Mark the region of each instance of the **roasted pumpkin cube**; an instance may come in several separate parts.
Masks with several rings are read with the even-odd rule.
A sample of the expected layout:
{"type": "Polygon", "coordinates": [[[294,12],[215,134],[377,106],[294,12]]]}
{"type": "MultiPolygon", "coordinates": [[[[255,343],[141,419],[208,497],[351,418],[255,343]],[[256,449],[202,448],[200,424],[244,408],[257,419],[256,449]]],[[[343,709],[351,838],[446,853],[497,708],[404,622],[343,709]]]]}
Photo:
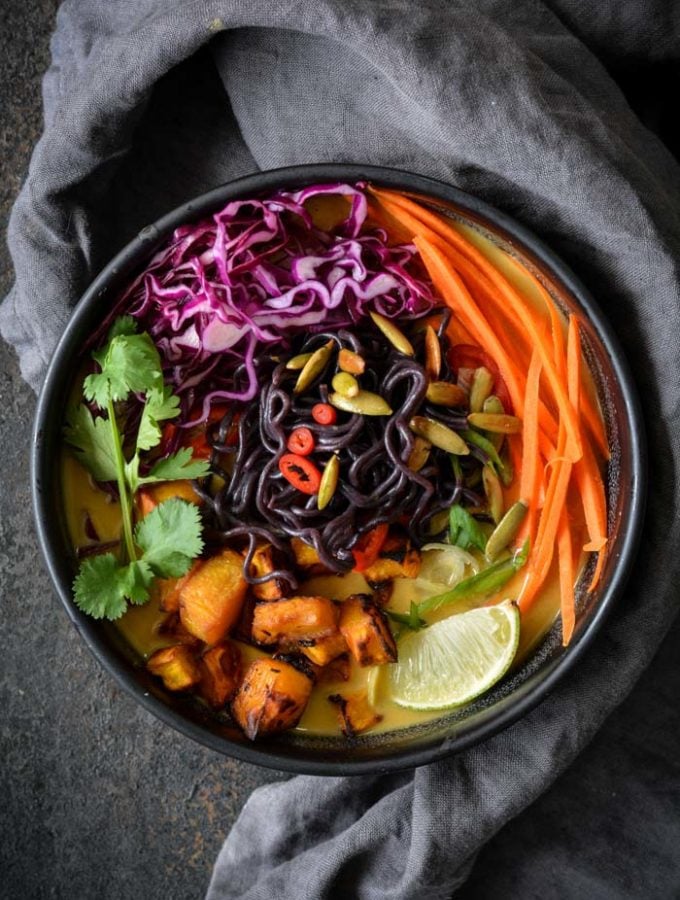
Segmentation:
{"type": "Polygon", "coordinates": [[[235,694],[240,680],[241,670],[241,659],[239,650],[232,642],[226,641],[206,651],[200,661],[201,678],[200,693],[209,705],[216,709],[223,707],[235,694]]]}
{"type": "Polygon", "coordinates": [[[291,648],[296,646],[301,641],[315,640],[326,637],[337,631],[338,609],[329,598],[316,596],[297,596],[270,602],[263,602],[256,604],[253,617],[252,636],[253,640],[264,645],[279,645],[291,648]]]}
{"type": "Polygon", "coordinates": [[[337,710],[342,732],[346,737],[352,737],[375,726],[382,720],[382,716],[373,707],[368,700],[366,690],[346,695],[334,694],[328,697],[329,702],[335,705],[337,710]]]}
{"type": "Polygon", "coordinates": [[[272,658],[261,658],[251,663],[231,705],[232,715],[249,739],[272,734],[294,727],[302,715],[312,692],[313,682],[310,674],[283,660],[272,658]]]}
{"type": "Polygon", "coordinates": [[[170,612],[178,612],[179,608],[180,593],[183,587],[186,583],[195,573],[202,562],[197,559],[185,575],[179,578],[156,579],[155,588],[160,607],[163,611],[170,612]]]}
{"type": "Polygon", "coordinates": [[[348,651],[332,660],[320,670],[316,679],[317,683],[326,682],[348,681],[351,673],[351,665],[348,651]]]}
{"type": "Polygon", "coordinates": [[[298,645],[299,651],[309,659],[316,665],[321,666],[325,666],[337,657],[348,651],[347,643],[343,635],[338,630],[330,635],[317,639],[301,640],[298,645]]]}
{"type": "Polygon", "coordinates": [[[181,622],[188,631],[209,645],[217,644],[229,633],[239,618],[247,590],[247,583],[243,574],[243,557],[238,553],[230,549],[225,549],[215,556],[201,563],[182,588],[179,602],[181,622]]]}
{"type": "MultiPolygon", "coordinates": [[[[275,571],[276,567],[273,560],[273,552],[270,543],[257,548],[251,561],[249,573],[251,577],[262,577],[275,571]]],[[[274,578],[259,584],[252,585],[252,591],[258,599],[269,601],[281,599],[285,594],[279,579],[274,578]]]]}
{"type": "Polygon", "coordinates": [[[184,644],[195,649],[199,648],[201,644],[200,640],[186,630],[180,621],[178,612],[174,612],[168,614],[155,628],[156,632],[161,636],[168,639],[177,644],[184,644]]]}
{"type": "Polygon", "coordinates": [[[161,678],[166,688],[173,691],[185,691],[199,683],[201,679],[201,672],[192,652],[187,645],[177,645],[156,651],[147,661],[147,669],[153,674],[161,678]]]}
{"type": "Polygon", "coordinates": [[[290,546],[294,556],[296,564],[299,568],[305,570],[309,574],[322,574],[328,571],[321,561],[317,551],[312,545],[308,544],[298,537],[293,537],[290,541],[290,546]]]}
{"type": "Polygon", "coordinates": [[[341,605],[339,628],[346,641],[350,651],[360,666],[379,665],[397,661],[397,649],[385,614],[368,594],[355,594],[346,599],[341,605]]]}
{"type": "Polygon", "coordinates": [[[391,530],[381,548],[377,559],[363,572],[364,576],[369,584],[379,584],[398,577],[407,578],[415,578],[419,574],[421,563],[421,557],[419,551],[411,546],[408,536],[400,530],[395,531],[391,530]]]}
{"type": "Polygon", "coordinates": [[[139,515],[143,517],[160,503],[168,499],[179,498],[198,505],[202,504],[202,499],[195,491],[191,481],[186,479],[176,481],[160,482],[151,486],[147,486],[139,490],[136,495],[136,504],[139,515]]]}

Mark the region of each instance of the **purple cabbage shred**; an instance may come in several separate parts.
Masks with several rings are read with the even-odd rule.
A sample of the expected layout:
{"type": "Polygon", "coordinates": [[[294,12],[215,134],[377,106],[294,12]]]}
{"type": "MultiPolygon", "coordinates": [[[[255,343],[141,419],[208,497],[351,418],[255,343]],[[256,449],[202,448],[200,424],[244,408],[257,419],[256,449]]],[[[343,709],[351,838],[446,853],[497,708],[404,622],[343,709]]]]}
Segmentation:
{"type": "Polygon", "coordinates": [[[296,334],[333,330],[357,323],[372,310],[391,318],[424,316],[437,302],[415,259],[417,251],[412,244],[390,245],[384,229],[365,228],[368,206],[364,184],[318,184],[295,192],[279,191],[267,198],[232,201],[208,219],[179,227],[120,298],[115,313],[129,312],[154,339],[163,360],[166,377],[182,400],[182,426],[189,427],[207,419],[212,403],[252,400],[259,391],[257,356],[289,350],[296,334]],[[346,217],[327,232],[316,227],[304,203],[321,195],[344,195],[350,200],[346,217]]]}

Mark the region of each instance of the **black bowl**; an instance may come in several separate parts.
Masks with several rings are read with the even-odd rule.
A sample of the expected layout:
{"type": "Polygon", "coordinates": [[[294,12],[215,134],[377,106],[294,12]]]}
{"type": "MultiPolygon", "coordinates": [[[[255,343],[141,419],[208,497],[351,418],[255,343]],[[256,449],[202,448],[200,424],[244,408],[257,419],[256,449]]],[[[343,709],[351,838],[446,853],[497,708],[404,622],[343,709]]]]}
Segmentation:
{"type": "Polygon", "coordinates": [[[163,721],[214,750],[253,763],[294,772],[335,775],[385,772],[432,762],[490,737],[532,709],[566,676],[595,635],[623,587],[632,565],[642,525],[645,494],[645,441],[639,402],[624,356],[612,330],[588,292],[568,268],[530,232],[500,212],[466,193],[431,179],[391,169],[356,165],[308,165],[269,171],[242,178],[211,191],[177,209],[146,228],[106,266],[81,299],[52,358],[38,404],[32,450],[32,485],[38,537],[53,581],[67,613],[97,659],[131,695],[163,721]],[[447,712],[432,722],[384,734],[362,736],[349,745],[345,739],[320,738],[294,733],[252,743],[226,721],[219,721],[194,699],[170,693],[150,676],[114,626],[85,617],[72,603],[71,588],[75,564],[64,521],[58,464],[62,425],[66,402],[85,340],[103,318],[119,291],[175,227],[215,211],[230,200],[320,182],[365,180],[422,196],[435,206],[472,223],[534,271],[564,311],[579,311],[584,324],[583,342],[603,406],[613,455],[608,472],[610,551],[600,586],[591,596],[580,591],[578,622],[569,648],[561,647],[559,626],[554,627],[527,663],[469,708],[447,712]]]}

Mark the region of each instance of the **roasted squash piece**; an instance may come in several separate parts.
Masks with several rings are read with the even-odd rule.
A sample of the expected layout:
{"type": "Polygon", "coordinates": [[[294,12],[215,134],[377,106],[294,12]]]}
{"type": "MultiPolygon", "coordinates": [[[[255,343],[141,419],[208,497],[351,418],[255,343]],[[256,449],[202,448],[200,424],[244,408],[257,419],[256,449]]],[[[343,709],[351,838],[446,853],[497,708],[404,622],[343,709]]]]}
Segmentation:
{"type": "Polygon", "coordinates": [[[313,679],[308,672],[301,670],[285,660],[273,658],[261,658],[250,664],[231,706],[232,715],[249,739],[272,734],[294,727],[302,716],[312,691],[313,679]]]}
{"type": "Polygon", "coordinates": [[[253,640],[264,645],[279,645],[293,649],[300,641],[316,640],[330,635],[337,631],[338,609],[329,598],[316,596],[297,596],[272,602],[263,602],[256,604],[253,617],[252,636],[253,640]]]}
{"type": "Polygon", "coordinates": [[[304,570],[309,574],[322,574],[328,571],[322,562],[315,548],[296,536],[290,539],[290,546],[294,556],[296,564],[299,568],[304,570]]]}
{"type": "Polygon", "coordinates": [[[147,662],[147,669],[153,674],[161,678],[166,688],[173,691],[185,691],[199,683],[201,679],[201,672],[190,648],[185,645],[177,645],[156,651],[147,662]]]}
{"type": "Polygon", "coordinates": [[[318,672],[317,683],[333,681],[345,681],[349,680],[351,669],[351,665],[348,651],[332,660],[318,672]]]}
{"type": "Polygon", "coordinates": [[[407,535],[399,530],[395,531],[391,530],[384,543],[375,562],[364,571],[364,576],[369,584],[378,584],[398,577],[411,578],[417,577],[421,564],[421,557],[419,551],[411,546],[407,535]]]}
{"type": "Polygon", "coordinates": [[[136,495],[136,504],[139,515],[143,517],[160,503],[168,499],[177,498],[199,505],[203,502],[200,496],[196,493],[190,480],[179,480],[158,483],[151,486],[147,486],[139,490],[136,495]]]}
{"type": "Polygon", "coordinates": [[[379,665],[397,661],[397,649],[385,614],[368,594],[355,594],[346,599],[341,605],[339,628],[352,654],[360,666],[379,665]]]}
{"type": "Polygon", "coordinates": [[[230,549],[225,549],[215,556],[202,563],[182,587],[179,602],[181,622],[188,631],[209,645],[217,644],[229,633],[239,618],[247,590],[247,584],[242,571],[243,557],[238,553],[230,549]]]}
{"type": "Polygon", "coordinates": [[[336,706],[343,734],[348,737],[352,737],[375,726],[382,720],[382,716],[369,703],[366,691],[362,691],[346,695],[334,694],[329,696],[327,700],[336,706]]]}
{"type": "Polygon", "coordinates": [[[322,638],[316,639],[301,640],[298,645],[299,651],[309,659],[316,665],[323,667],[342,654],[348,651],[347,643],[343,635],[338,631],[322,638]]]}
{"type": "Polygon", "coordinates": [[[196,560],[185,575],[179,578],[156,579],[155,588],[160,607],[163,611],[170,612],[178,612],[180,595],[182,588],[202,564],[200,560],[196,560]]]}
{"type": "Polygon", "coordinates": [[[201,678],[200,689],[200,694],[212,708],[218,709],[224,706],[235,694],[240,680],[241,670],[241,659],[239,650],[232,642],[226,641],[206,651],[200,661],[201,678]]]}
{"type": "MultiPolygon", "coordinates": [[[[272,548],[270,544],[266,544],[256,549],[251,562],[249,574],[253,577],[261,577],[275,571],[276,567],[274,564],[272,548]]],[[[261,600],[271,601],[280,599],[285,595],[281,584],[279,580],[274,578],[260,584],[252,585],[252,590],[256,597],[261,600]]]]}
{"type": "Polygon", "coordinates": [[[196,649],[200,647],[201,641],[186,630],[180,621],[178,612],[173,612],[168,614],[156,627],[156,631],[158,635],[171,640],[176,644],[183,644],[196,649]]]}

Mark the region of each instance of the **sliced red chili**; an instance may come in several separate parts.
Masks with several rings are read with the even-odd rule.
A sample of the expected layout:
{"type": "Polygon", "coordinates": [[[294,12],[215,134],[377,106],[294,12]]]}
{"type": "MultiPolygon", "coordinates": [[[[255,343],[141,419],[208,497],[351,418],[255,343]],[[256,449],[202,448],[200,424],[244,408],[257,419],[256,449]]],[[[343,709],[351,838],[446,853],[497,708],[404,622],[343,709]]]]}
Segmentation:
{"type": "Polygon", "coordinates": [[[384,543],[387,537],[389,528],[388,524],[384,523],[363,534],[352,549],[355,562],[354,570],[358,572],[363,572],[375,562],[384,543]]]}
{"type": "Polygon", "coordinates": [[[279,461],[279,469],[284,477],[297,489],[306,494],[313,495],[317,493],[320,485],[321,473],[315,465],[307,458],[298,454],[289,453],[283,455],[279,461]]]}
{"type": "Polygon", "coordinates": [[[313,451],[315,447],[315,439],[310,429],[305,427],[299,427],[294,430],[289,437],[287,443],[287,447],[290,452],[296,454],[303,456],[309,456],[313,451]]]}
{"type": "Polygon", "coordinates": [[[320,403],[313,406],[311,412],[313,418],[318,424],[325,425],[331,425],[336,423],[337,419],[337,412],[332,405],[325,403],[320,403]]]}
{"type": "Polygon", "coordinates": [[[448,352],[448,360],[453,370],[457,372],[459,368],[476,368],[483,366],[489,370],[494,378],[494,393],[501,401],[506,412],[512,414],[513,410],[511,399],[506,385],[493,358],[481,348],[475,345],[458,344],[451,347],[448,352]]]}

